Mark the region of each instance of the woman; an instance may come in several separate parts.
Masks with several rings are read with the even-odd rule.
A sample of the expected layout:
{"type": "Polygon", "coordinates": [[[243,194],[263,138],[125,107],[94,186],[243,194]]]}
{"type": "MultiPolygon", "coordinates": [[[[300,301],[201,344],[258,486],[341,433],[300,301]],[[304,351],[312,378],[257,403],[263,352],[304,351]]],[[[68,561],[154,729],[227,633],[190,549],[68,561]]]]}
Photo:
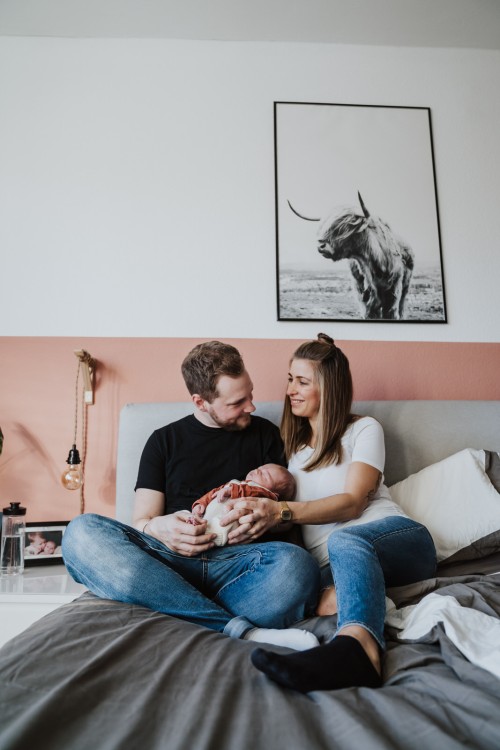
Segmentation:
{"type": "Polygon", "coordinates": [[[434,576],[436,567],[436,555],[432,538],[424,526],[408,518],[392,500],[382,480],[385,457],[384,439],[381,425],[370,417],[359,417],[351,413],[353,390],[348,360],[330,337],[320,333],[317,340],[301,345],[293,355],[288,379],[287,398],[281,427],[290,469],[297,482],[297,501],[289,503],[294,523],[301,525],[306,546],[320,564],[325,582],[333,575],[334,587],[325,590],[318,610],[318,614],[330,614],[338,610],[338,626],[335,638],[327,644],[295,654],[278,654],[259,649],[252,653],[252,663],[278,684],[304,692],[320,689],[336,689],[354,686],[377,687],[381,685],[381,654],[384,648],[385,587],[403,585],[434,576]]]}

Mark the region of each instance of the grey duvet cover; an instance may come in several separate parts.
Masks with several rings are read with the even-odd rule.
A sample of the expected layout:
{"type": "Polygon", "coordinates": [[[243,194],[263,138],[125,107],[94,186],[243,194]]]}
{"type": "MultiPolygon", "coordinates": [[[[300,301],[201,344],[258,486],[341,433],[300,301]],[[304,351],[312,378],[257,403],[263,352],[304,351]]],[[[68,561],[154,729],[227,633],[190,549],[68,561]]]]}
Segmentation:
{"type": "MultiPolygon", "coordinates": [[[[452,750],[466,747],[493,750],[500,749],[500,679],[467,661],[449,640],[440,624],[418,642],[398,642],[397,633],[387,628],[388,648],[384,664],[384,686],[378,690],[358,689],[301,694],[281,689],[252,667],[249,656],[255,646],[140,607],[99,599],[88,593],[43,618],[0,649],[0,750],[189,750],[357,750],[452,750]]],[[[440,578],[388,591],[397,606],[416,602],[421,596],[432,591],[456,597],[461,604],[500,618],[500,574],[440,578]]],[[[322,638],[332,637],[335,618],[315,618],[306,624],[322,638]]]]}

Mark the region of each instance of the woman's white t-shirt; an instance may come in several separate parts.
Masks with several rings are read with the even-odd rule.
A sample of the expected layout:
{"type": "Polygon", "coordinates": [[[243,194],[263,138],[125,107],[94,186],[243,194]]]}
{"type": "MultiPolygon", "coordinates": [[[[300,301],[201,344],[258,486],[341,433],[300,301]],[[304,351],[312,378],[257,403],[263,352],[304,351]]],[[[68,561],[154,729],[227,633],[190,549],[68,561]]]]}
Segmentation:
{"type": "MultiPolygon", "coordinates": [[[[383,473],[385,461],[385,447],[382,426],[373,417],[363,417],[350,425],[342,437],[343,459],[340,464],[335,464],[307,472],[302,469],[308,462],[313,452],[312,447],[305,447],[291,457],[288,468],[295,478],[297,484],[296,501],[311,501],[344,492],[347,473],[350,464],[355,461],[362,462],[374,467],[383,473]]],[[[348,526],[363,524],[390,516],[399,515],[406,515],[398,505],[393,501],[385,484],[381,483],[374,497],[360,517],[349,521],[314,525],[303,525],[302,530],[305,545],[322,566],[329,563],[326,542],[332,531],[348,526]]]]}

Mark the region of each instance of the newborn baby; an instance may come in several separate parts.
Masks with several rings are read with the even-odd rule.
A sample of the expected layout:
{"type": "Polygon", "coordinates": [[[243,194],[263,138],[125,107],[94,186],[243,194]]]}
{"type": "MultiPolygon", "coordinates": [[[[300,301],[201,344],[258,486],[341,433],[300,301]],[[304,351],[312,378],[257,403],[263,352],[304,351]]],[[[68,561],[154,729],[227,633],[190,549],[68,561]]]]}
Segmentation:
{"type": "Polygon", "coordinates": [[[190,522],[194,523],[203,518],[208,521],[207,532],[217,534],[215,541],[216,546],[224,546],[227,542],[229,532],[238,526],[237,520],[228,526],[221,526],[220,521],[227,512],[225,505],[226,500],[250,497],[266,497],[277,501],[280,497],[285,500],[291,500],[295,491],[295,482],[293,477],[287,469],[277,464],[266,464],[249,472],[244,481],[232,480],[225,484],[208,492],[193,504],[192,508],[193,518],[190,522]]]}

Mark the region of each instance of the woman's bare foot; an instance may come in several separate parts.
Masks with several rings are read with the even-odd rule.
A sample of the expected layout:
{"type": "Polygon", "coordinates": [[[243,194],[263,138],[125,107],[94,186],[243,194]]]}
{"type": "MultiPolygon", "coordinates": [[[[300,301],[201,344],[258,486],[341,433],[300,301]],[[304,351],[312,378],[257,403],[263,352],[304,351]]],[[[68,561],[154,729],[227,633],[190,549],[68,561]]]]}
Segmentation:
{"type": "Polygon", "coordinates": [[[337,600],[335,588],[332,584],[321,592],[320,597],[316,611],[316,615],[321,616],[333,615],[337,613],[337,600]]]}
{"type": "Polygon", "coordinates": [[[381,665],[380,648],[377,642],[369,632],[363,627],[356,625],[348,625],[338,631],[337,635],[347,635],[353,637],[360,643],[375,669],[380,676],[381,673],[381,665]]]}

